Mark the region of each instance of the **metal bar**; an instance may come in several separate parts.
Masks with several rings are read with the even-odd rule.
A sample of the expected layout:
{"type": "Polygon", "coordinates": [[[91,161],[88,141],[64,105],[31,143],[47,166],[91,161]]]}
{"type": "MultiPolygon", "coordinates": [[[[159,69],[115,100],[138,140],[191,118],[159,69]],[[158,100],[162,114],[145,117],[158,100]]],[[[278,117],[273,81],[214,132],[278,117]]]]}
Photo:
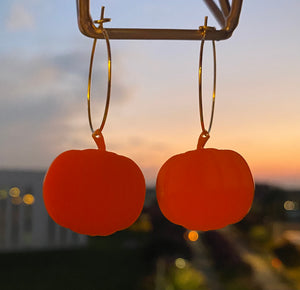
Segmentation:
{"type": "Polygon", "coordinates": [[[222,12],[219,8],[215,3],[213,0],[203,0],[214,16],[218,22],[221,27],[224,28],[226,26],[225,21],[225,19],[222,12]]]}
{"type": "Polygon", "coordinates": [[[232,33],[238,25],[239,21],[239,18],[241,11],[243,0],[232,0],[232,3],[230,13],[226,20],[226,25],[225,30],[229,31],[232,33]]]}
{"type": "MultiPolygon", "coordinates": [[[[131,28],[133,29],[110,28],[105,28],[106,31],[110,39],[139,40],[202,40],[202,34],[200,29],[196,30],[174,29],[139,29],[131,28]]],[[[230,37],[231,33],[224,30],[213,30],[207,29],[205,40],[222,40],[230,37]]],[[[90,37],[94,38],[103,39],[104,37],[101,31],[100,32],[94,31],[90,31],[89,34],[84,34],[90,37]]]]}
{"type": "Polygon", "coordinates": [[[222,11],[225,18],[230,14],[230,10],[231,10],[230,4],[228,0],[219,0],[219,1],[221,8],[222,11]]]}

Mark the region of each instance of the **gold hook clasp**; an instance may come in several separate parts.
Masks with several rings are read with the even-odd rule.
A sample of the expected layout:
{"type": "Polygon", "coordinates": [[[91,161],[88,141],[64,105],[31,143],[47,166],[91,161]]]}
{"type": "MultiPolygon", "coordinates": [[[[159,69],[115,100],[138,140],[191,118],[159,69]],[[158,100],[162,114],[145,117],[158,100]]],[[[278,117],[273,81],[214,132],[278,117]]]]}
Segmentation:
{"type": "Polygon", "coordinates": [[[103,23],[110,22],[111,20],[111,18],[104,18],[105,7],[103,6],[102,5],[101,11],[101,15],[99,20],[95,20],[94,22],[95,24],[99,24],[99,27],[103,29],[103,23]]]}
{"type": "Polygon", "coordinates": [[[208,31],[213,32],[211,31],[216,31],[216,28],[215,27],[207,26],[208,21],[208,17],[206,16],[204,21],[204,25],[199,27],[199,31],[200,31],[202,37],[201,38],[202,40],[207,38],[206,37],[208,31]]]}

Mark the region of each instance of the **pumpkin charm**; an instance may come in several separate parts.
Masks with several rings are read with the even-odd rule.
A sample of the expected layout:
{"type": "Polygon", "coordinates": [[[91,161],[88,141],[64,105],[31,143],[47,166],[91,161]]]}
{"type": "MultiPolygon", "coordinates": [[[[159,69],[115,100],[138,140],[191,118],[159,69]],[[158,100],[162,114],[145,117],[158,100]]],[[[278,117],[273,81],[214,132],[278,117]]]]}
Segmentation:
{"type": "Polygon", "coordinates": [[[98,235],[105,236],[126,228],[133,224],[140,214],[143,207],[145,196],[145,179],[139,167],[129,158],[106,151],[104,141],[102,134],[98,132],[98,137],[93,136],[98,146],[98,149],[77,150],[72,150],[64,152],[55,159],[48,170],[44,180],[43,191],[44,203],[49,214],[55,222],[78,233],[94,236],[98,235]]]}
{"type": "Polygon", "coordinates": [[[242,156],[235,152],[230,150],[204,149],[203,147],[206,141],[201,134],[199,140],[198,149],[177,155],[176,155],[167,160],[160,170],[158,174],[156,186],[157,198],[160,209],[167,219],[176,224],[181,225],[191,230],[200,230],[205,231],[218,229],[237,222],[241,220],[248,212],[251,206],[254,194],[254,182],[249,168],[242,156]]]}

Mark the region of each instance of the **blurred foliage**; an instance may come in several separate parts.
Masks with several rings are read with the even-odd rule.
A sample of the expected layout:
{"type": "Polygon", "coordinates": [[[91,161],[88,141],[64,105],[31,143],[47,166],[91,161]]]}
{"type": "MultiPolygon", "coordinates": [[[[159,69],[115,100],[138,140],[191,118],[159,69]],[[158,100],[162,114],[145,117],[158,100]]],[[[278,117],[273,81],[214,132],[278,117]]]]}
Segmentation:
{"type": "Polygon", "coordinates": [[[148,232],[152,231],[153,227],[151,221],[151,217],[148,215],[150,214],[142,213],[138,219],[138,220],[128,229],[132,231],[143,232],[148,232]]]}
{"type": "Polygon", "coordinates": [[[288,268],[285,272],[286,275],[288,279],[289,279],[293,282],[295,289],[300,289],[300,266],[296,267],[290,268],[288,268]]]}
{"type": "MultiPolygon", "coordinates": [[[[283,244],[278,246],[273,249],[273,251],[275,254],[285,266],[290,267],[299,267],[300,265],[300,253],[296,246],[288,242],[284,242],[283,244]]],[[[300,276],[300,271],[299,274],[300,276]]]]}
{"type": "Polygon", "coordinates": [[[202,273],[193,268],[191,264],[187,262],[185,266],[179,269],[174,265],[174,261],[163,259],[165,258],[161,258],[157,260],[156,266],[156,270],[151,277],[149,277],[144,281],[143,290],[154,290],[152,289],[163,290],[207,290],[206,282],[204,277],[202,273]]]}
{"type": "Polygon", "coordinates": [[[269,241],[271,236],[270,237],[270,233],[265,226],[261,225],[256,225],[252,227],[249,232],[249,235],[248,235],[250,239],[260,244],[263,244],[269,241]]]}
{"type": "Polygon", "coordinates": [[[262,290],[258,285],[254,285],[253,282],[252,278],[247,275],[244,275],[232,277],[229,280],[228,276],[224,275],[222,275],[222,280],[225,290],[262,290]]]}
{"type": "Polygon", "coordinates": [[[267,227],[264,225],[253,225],[249,230],[247,233],[244,233],[244,237],[247,241],[248,245],[253,249],[261,253],[264,252],[269,251],[267,252],[271,251],[273,245],[273,241],[272,234],[270,228],[271,227],[267,227]]]}
{"type": "Polygon", "coordinates": [[[188,264],[182,269],[178,269],[178,268],[174,266],[170,267],[168,275],[168,282],[167,289],[174,290],[187,290],[185,289],[194,290],[204,290],[208,289],[206,287],[205,280],[203,276],[200,272],[196,270],[189,264],[188,264]]]}
{"type": "Polygon", "coordinates": [[[170,279],[172,287],[168,287],[173,290],[187,290],[185,289],[194,290],[206,290],[205,280],[202,274],[198,271],[193,268],[192,268],[190,264],[187,264],[183,269],[179,269],[175,266],[171,267],[170,272],[170,279]]]}

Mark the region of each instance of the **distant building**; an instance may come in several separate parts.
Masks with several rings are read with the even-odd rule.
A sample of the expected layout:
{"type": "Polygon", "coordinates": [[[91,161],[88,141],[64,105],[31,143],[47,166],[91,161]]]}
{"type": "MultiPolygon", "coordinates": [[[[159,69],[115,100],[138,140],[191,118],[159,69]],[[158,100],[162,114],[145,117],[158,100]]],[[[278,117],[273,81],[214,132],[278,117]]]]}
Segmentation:
{"type": "Polygon", "coordinates": [[[300,190],[287,190],[272,186],[259,184],[261,185],[256,185],[255,197],[252,208],[246,220],[253,224],[263,224],[269,228],[275,243],[285,240],[289,240],[289,242],[296,244],[300,246],[300,190]]]}
{"type": "Polygon", "coordinates": [[[37,250],[56,248],[84,246],[87,242],[87,236],[77,234],[56,224],[48,215],[44,205],[42,194],[42,186],[45,172],[39,171],[27,171],[5,170],[0,170],[0,251],[37,250]]]}

